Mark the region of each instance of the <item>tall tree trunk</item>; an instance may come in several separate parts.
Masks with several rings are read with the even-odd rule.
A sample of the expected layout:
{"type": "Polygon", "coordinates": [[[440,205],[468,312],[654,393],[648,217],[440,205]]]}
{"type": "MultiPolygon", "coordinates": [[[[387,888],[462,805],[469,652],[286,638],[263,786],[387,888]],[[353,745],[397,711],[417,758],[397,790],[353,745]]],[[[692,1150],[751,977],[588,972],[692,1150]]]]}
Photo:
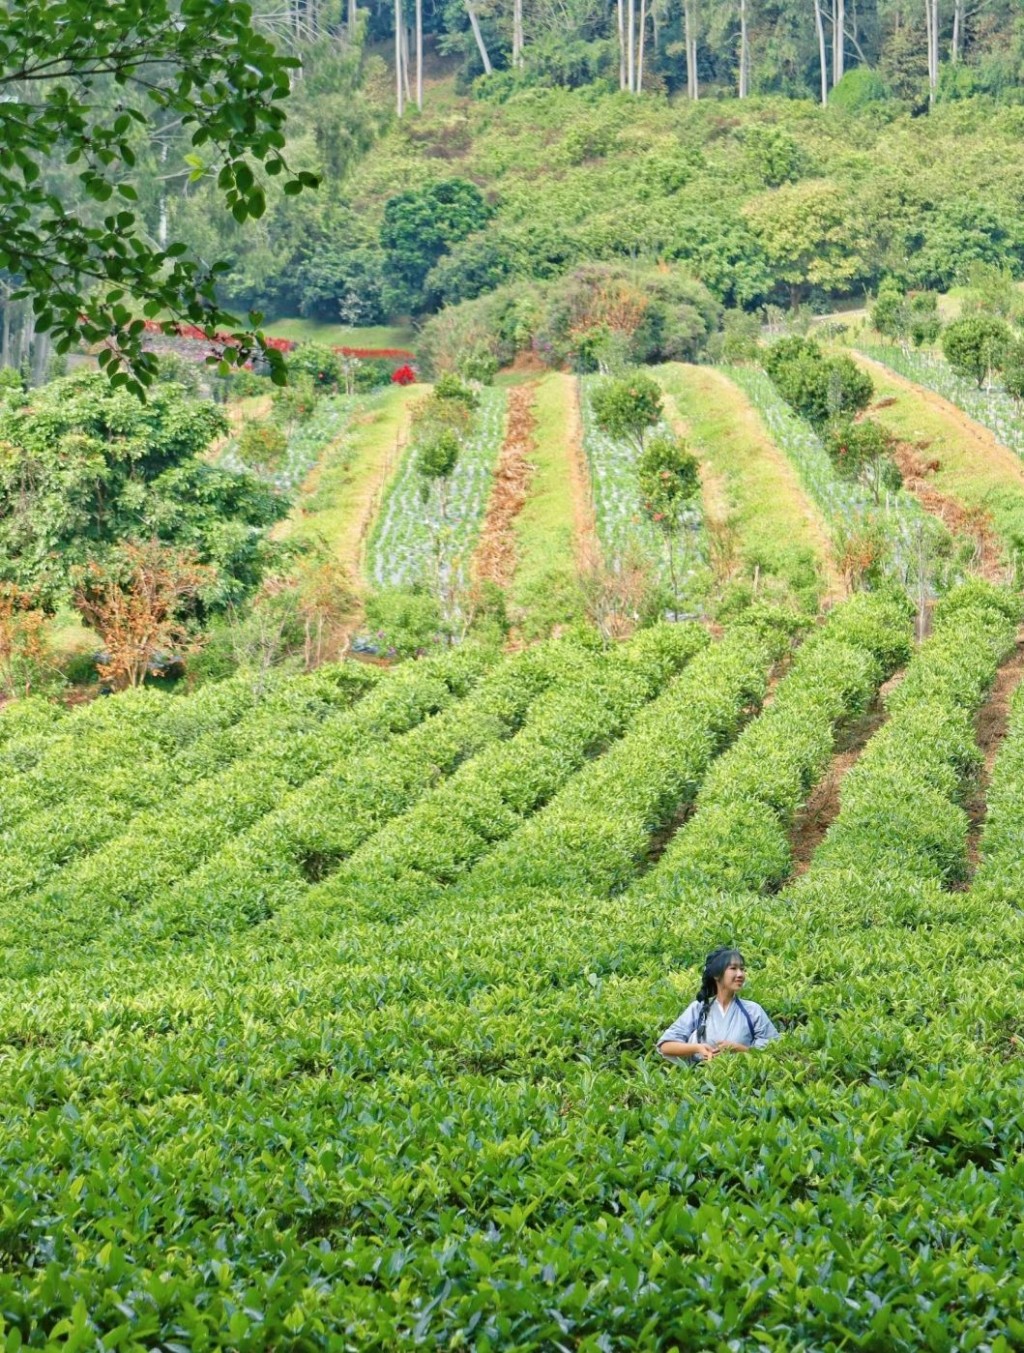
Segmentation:
{"type": "Polygon", "coordinates": [[[470,0],[466,0],[466,8],[469,16],[472,29],[486,74],[491,74],[493,69],[483,38],[476,12],[470,0]]]}
{"type": "Polygon", "coordinates": [[[845,62],[844,34],[845,28],[845,0],[833,0],[833,53],[832,84],[834,88],[843,77],[845,62]]]}
{"type": "Polygon", "coordinates": [[[627,26],[627,87],[630,92],[635,91],[635,0],[627,0],[626,20],[627,26]]]}
{"type": "Polygon", "coordinates": [[[417,107],[422,111],[423,103],[423,23],[422,0],[415,0],[415,32],[416,54],[416,91],[417,107]]]}
{"type": "Polygon", "coordinates": [[[357,0],[348,0],[347,13],[347,32],[350,40],[354,37],[357,20],[357,0]]]}
{"type": "Polygon", "coordinates": [[[820,0],[815,0],[815,18],[819,52],[821,95],[822,106],[826,106],[828,98],[828,77],[825,35],[820,0]]]}
{"type": "Polygon", "coordinates": [[[955,0],[954,9],[953,31],[950,49],[950,62],[955,65],[961,60],[965,21],[965,11],[964,0],[955,0]]]}
{"type": "Polygon", "coordinates": [[[403,24],[402,33],[402,52],[403,56],[402,67],[405,99],[407,103],[411,100],[410,69],[410,39],[409,28],[403,24]]]}
{"type": "Polygon", "coordinates": [[[512,56],[514,68],[521,68],[523,64],[524,35],[523,28],[523,0],[514,0],[513,13],[513,45],[512,56]]]}
{"type": "Polygon", "coordinates": [[[939,23],[938,0],[925,0],[926,32],[928,56],[929,96],[929,107],[934,107],[938,81],[938,55],[939,23]]]}
{"type": "Polygon", "coordinates": [[[740,56],[739,79],[739,98],[746,98],[749,94],[749,41],[747,0],[740,0],[740,56]]]}
{"type": "Polygon", "coordinates": [[[641,0],[640,13],[640,25],[637,60],[636,89],[638,93],[642,91],[643,83],[644,55],[647,12],[647,0],[641,0]]]}
{"type": "Polygon", "coordinates": [[[697,69],[697,29],[698,23],[697,0],[684,0],[684,32],[687,67],[687,92],[690,99],[697,100],[699,96],[697,69]]]}
{"type": "Polygon", "coordinates": [[[624,9],[624,0],[617,0],[617,21],[619,45],[619,68],[620,90],[628,89],[627,80],[626,48],[624,9]]]}
{"type": "Polygon", "coordinates": [[[404,26],[402,10],[402,0],[395,0],[394,22],[395,26],[395,55],[396,77],[396,110],[399,117],[403,116],[404,108],[403,51],[403,42],[402,37],[404,26]]]}

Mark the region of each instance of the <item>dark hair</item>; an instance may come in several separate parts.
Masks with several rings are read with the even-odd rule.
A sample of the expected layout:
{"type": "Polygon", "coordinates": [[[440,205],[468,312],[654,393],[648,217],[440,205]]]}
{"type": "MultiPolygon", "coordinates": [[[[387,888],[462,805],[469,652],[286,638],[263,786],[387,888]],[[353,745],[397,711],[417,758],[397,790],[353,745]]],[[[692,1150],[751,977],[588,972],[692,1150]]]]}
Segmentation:
{"type": "Polygon", "coordinates": [[[717,982],[724,974],[727,967],[735,961],[745,966],[745,960],[738,949],[728,946],[722,946],[712,951],[706,958],[700,987],[696,999],[703,1002],[710,1002],[717,995],[717,982]]]}
{"type": "Polygon", "coordinates": [[[730,946],[720,946],[707,955],[703,972],[701,985],[696,998],[701,1006],[695,1031],[698,1043],[704,1041],[707,1021],[712,1002],[717,995],[717,982],[724,974],[727,967],[734,962],[746,965],[740,950],[730,946]]]}

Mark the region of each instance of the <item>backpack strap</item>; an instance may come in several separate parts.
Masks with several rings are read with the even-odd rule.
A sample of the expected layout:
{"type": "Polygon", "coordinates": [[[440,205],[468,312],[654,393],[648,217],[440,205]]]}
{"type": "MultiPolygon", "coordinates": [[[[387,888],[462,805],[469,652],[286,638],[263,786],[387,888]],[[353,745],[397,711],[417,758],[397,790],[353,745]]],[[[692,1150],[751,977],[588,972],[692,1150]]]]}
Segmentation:
{"type": "Polygon", "coordinates": [[[756,1034],[753,1020],[747,1008],[738,996],[735,999],[746,1020],[752,1045],[756,1038],[756,1034]]]}

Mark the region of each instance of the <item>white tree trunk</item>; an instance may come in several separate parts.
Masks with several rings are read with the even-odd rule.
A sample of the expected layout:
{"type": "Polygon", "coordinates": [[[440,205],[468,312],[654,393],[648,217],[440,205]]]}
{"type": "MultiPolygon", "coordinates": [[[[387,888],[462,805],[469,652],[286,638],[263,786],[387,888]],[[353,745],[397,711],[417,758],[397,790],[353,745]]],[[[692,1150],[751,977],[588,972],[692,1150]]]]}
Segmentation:
{"type": "Polygon", "coordinates": [[[697,71],[697,0],[684,0],[684,32],[687,67],[687,92],[690,99],[695,100],[699,98],[697,71]]]}
{"type": "Polygon", "coordinates": [[[740,0],[740,57],[739,80],[739,98],[746,98],[749,94],[749,66],[750,62],[747,0],[740,0]]]}
{"type": "Polygon", "coordinates": [[[624,0],[617,0],[617,20],[619,47],[619,64],[620,90],[627,90],[625,25],[624,16],[624,0]]]}
{"type": "Polygon", "coordinates": [[[832,80],[833,88],[841,80],[844,72],[845,62],[844,36],[845,28],[845,0],[833,0],[833,59],[832,80]]]}
{"type": "Polygon", "coordinates": [[[472,29],[486,74],[491,74],[493,69],[483,38],[476,12],[472,4],[466,0],[466,8],[469,16],[472,29]]]}
{"type": "Polygon", "coordinates": [[[403,24],[402,33],[402,64],[404,93],[406,104],[411,100],[410,73],[410,50],[409,29],[403,24]]]}
{"type": "Polygon", "coordinates": [[[819,53],[821,93],[821,105],[826,107],[828,98],[828,77],[826,47],[823,19],[819,0],[815,0],[815,16],[819,53]]]}
{"type": "Polygon", "coordinates": [[[514,0],[513,13],[513,43],[512,58],[514,68],[521,68],[523,64],[524,35],[523,28],[523,0],[514,0]]]}
{"type": "Polygon", "coordinates": [[[423,27],[422,0],[415,0],[415,33],[416,55],[416,91],[417,107],[422,111],[423,103],[423,27]]]}
{"type": "Polygon", "coordinates": [[[627,87],[630,92],[635,91],[635,0],[627,0],[626,18],[627,30],[627,50],[626,54],[627,66],[627,87]]]}
{"type": "Polygon", "coordinates": [[[404,26],[402,11],[402,0],[395,0],[395,12],[394,16],[395,28],[396,99],[396,110],[399,117],[403,116],[404,108],[403,51],[403,42],[402,37],[404,26]]]}
{"type": "Polygon", "coordinates": [[[642,92],[644,61],[645,36],[647,13],[647,0],[641,0],[640,13],[640,25],[637,60],[637,69],[635,85],[637,93],[642,92]]]}
{"type": "Polygon", "coordinates": [[[348,0],[347,15],[347,23],[348,35],[350,39],[354,36],[357,19],[357,5],[356,0],[348,0]]]}
{"type": "Polygon", "coordinates": [[[938,81],[938,71],[939,59],[938,55],[939,23],[938,0],[925,0],[926,31],[928,58],[929,96],[929,107],[934,106],[938,81]]]}

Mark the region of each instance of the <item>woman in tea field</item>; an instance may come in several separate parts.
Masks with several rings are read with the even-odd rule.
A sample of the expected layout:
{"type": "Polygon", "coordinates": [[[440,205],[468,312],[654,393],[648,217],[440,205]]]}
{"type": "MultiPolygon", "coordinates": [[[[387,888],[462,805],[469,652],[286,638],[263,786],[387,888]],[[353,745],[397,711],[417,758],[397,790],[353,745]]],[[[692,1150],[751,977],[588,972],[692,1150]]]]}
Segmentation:
{"type": "Polygon", "coordinates": [[[730,947],[720,947],[707,956],[700,989],[696,999],[663,1034],[657,1044],[658,1051],[667,1058],[687,1059],[692,1062],[707,1061],[724,1052],[744,1052],[765,1046],[778,1036],[778,1032],[761,1006],[754,1002],[741,1000],[739,993],[746,980],[745,960],[739,951],[730,947]]]}

